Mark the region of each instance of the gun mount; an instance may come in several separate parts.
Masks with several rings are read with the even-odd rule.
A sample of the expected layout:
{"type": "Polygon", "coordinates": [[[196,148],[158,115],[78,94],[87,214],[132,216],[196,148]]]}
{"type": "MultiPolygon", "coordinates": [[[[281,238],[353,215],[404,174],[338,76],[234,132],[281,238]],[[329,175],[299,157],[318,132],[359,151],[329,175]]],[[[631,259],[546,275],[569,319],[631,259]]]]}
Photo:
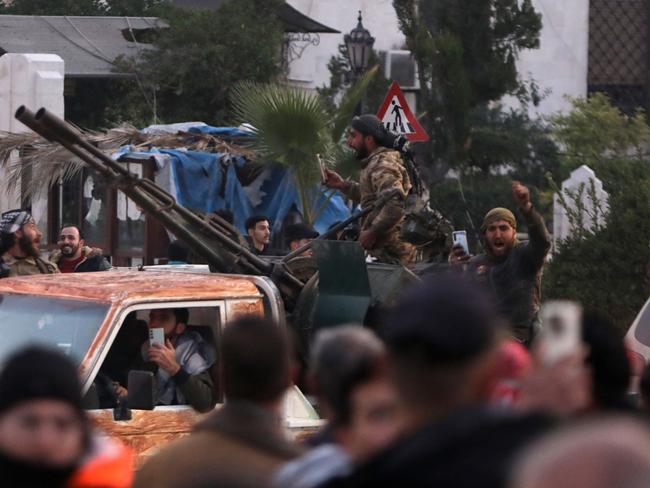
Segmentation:
{"type": "MultiPolygon", "coordinates": [[[[14,116],[28,127],[49,141],[60,144],[95,170],[112,186],[120,190],[147,214],[158,221],[208,263],[211,271],[232,274],[244,274],[270,277],[280,291],[287,311],[292,312],[305,288],[313,292],[315,280],[307,279],[317,269],[312,269],[309,276],[299,276],[291,268],[290,263],[312,246],[312,242],[281,259],[269,260],[261,258],[239,242],[237,229],[217,215],[202,216],[178,204],[174,197],[150,180],[139,177],[106,155],[101,150],[84,139],[82,135],[75,127],[42,108],[35,113],[21,105],[14,116]]],[[[319,238],[323,240],[387,201],[395,195],[389,193],[379,200],[375,206],[360,211],[319,238]]],[[[296,315],[304,316],[305,310],[296,315]]]]}

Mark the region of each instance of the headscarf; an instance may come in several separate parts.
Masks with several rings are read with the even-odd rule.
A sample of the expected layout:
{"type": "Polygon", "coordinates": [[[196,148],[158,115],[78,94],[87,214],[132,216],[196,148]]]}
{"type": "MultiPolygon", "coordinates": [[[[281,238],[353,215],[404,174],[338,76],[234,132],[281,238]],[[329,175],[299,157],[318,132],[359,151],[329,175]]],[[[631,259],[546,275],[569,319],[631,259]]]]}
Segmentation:
{"type": "Polygon", "coordinates": [[[496,221],[503,220],[507,222],[516,230],[516,219],[513,213],[509,210],[501,207],[497,207],[490,210],[485,216],[483,222],[481,226],[481,232],[484,233],[489,225],[496,221]]]}
{"type": "Polygon", "coordinates": [[[0,232],[4,234],[12,234],[17,231],[32,218],[32,215],[27,211],[19,209],[15,209],[2,213],[0,221],[0,232]]]}

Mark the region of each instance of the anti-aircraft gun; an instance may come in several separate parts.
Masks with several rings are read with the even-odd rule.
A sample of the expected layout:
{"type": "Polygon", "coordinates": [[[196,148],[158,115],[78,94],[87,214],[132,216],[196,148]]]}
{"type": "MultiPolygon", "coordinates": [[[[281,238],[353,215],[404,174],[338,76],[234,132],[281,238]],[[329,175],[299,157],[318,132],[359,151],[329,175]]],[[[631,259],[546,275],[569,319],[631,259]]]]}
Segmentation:
{"type": "Polygon", "coordinates": [[[367,208],[331,229],[326,234],[282,258],[268,259],[258,256],[240,243],[238,230],[217,215],[202,216],[178,204],[174,197],[150,180],[137,176],[106,155],[98,148],[84,139],[76,128],[43,108],[35,113],[21,105],[15,115],[18,120],[49,141],[60,144],[90,166],[112,186],[120,190],[148,215],[157,220],[195,253],[205,259],[212,272],[266,276],[274,282],[283,298],[285,310],[289,313],[289,321],[298,333],[304,354],[312,332],[316,328],[340,323],[368,321],[381,308],[392,301],[402,287],[417,278],[403,267],[379,264],[366,265],[361,247],[355,242],[330,241],[326,239],[389,200],[393,195],[388,193],[380,199],[375,207],[367,208]],[[306,259],[299,256],[312,247],[316,258],[306,259]]]}

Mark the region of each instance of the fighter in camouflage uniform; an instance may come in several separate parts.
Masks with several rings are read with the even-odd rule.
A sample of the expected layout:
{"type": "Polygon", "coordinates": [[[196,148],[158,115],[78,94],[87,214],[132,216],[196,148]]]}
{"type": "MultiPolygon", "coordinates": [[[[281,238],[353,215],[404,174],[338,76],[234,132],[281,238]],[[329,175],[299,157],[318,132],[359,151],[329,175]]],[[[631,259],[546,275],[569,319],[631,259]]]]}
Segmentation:
{"type": "Polygon", "coordinates": [[[415,249],[413,245],[400,240],[400,231],[404,218],[404,204],[411,187],[407,171],[399,152],[383,146],[386,134],[380,120],[374,115],[366,114],[353,119],[347,140],[347,144],[354,149],[361,164],[360,183],[346,181],[334,171],[326,170],[325,184],[329,187],[341,190],[345,195],[366,209],[386,192],[397,189],[399,193],[381,208],[372,212],[364,218],[358,242],[380,262],[407,265],[413,257],[415,249]]]}

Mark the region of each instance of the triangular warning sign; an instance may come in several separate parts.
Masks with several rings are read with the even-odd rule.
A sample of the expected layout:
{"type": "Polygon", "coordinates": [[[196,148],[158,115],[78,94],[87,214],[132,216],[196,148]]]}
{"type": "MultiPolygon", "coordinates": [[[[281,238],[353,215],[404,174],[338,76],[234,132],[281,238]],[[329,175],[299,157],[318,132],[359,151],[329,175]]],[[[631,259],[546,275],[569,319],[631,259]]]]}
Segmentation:
{"type": "Polygon", "coordinates": [[[429,136],[424,129],[419,123],[409,107],[402,90],[398,83],[394,81],[391,86],[383,103],[377,114],[378,117],[387,129],[395,133],[402,134],[410,141],[415,142],[424,142],[429,140],[429,136]]]}

